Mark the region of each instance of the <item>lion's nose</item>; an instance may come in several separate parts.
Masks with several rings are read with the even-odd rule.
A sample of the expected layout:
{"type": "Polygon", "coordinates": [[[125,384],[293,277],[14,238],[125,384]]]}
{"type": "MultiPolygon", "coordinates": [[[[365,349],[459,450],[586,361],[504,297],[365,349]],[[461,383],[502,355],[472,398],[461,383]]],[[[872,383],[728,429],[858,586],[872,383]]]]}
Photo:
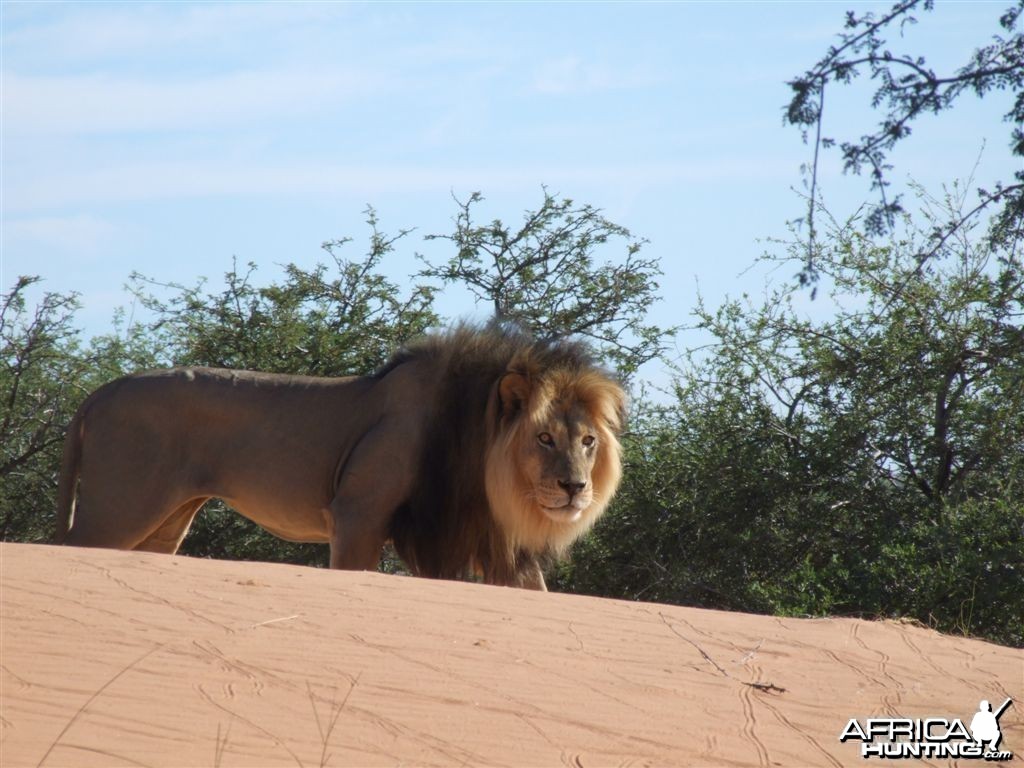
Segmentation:
{"type": "Polygon", "coordinates": [[[586,482],[582,481],[577,481],[571,480],[567,481],[563,480],[559,480],[558,483],[561,488],[568,493],[569,496],[572,497],[584,489],[586,482]]]}

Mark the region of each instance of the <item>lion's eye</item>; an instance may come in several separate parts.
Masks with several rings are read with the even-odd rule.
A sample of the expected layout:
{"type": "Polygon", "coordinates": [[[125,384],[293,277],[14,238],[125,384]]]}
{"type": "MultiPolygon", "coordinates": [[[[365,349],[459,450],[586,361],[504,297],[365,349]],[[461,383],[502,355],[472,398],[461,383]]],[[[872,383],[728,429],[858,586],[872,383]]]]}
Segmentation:
{"type": "Polygon", "coordinates": [[[546,432],[541,432],[537,437],[538,441],[543,445],[547,446],[551,446],[554,444],[554,440],[550,434],[546,432]]]}
{"type": "Polygon", "coordinates": [[[591,447],[596,441],[595,437],[591,435],[586,435],[582,440],[582,444],[586,447],[591,447]]]}

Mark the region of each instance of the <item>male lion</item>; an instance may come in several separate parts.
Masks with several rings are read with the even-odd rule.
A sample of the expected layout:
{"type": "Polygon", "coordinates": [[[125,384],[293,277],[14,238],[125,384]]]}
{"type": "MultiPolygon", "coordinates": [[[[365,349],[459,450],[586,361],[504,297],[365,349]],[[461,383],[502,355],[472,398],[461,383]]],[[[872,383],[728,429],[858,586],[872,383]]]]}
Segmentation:
{"type": "Polygon", "coordinates": [[[378,372],[366,377],[320,378],[184,367],[125,377],[102,386],[84,402],[68,429],[58,493],[58,543],[175,553],[201,505],[214,496],[277,536],[291,541],[329,542],[331,568],[374,569],[388,538],[414,574],[453,579],[473,572],[492,584],[546,589],[539,562],[561,553],[601,515],[617,488],[621,474],[619,440],[625,402],[624,390],[574,342],[535,342],[513,329],[459,327],[446,334],[428,337],[398,353],[378,372]]]}

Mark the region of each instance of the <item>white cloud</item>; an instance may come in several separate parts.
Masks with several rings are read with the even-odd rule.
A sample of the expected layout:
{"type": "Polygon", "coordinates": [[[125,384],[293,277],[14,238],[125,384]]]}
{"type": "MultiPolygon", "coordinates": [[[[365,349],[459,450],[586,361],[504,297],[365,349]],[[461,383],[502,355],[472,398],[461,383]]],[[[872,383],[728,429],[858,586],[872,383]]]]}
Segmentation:
{"type": "Polygon", "coordinates": [[[652,68],[638,65],[628,69],[617,69],[601,63],[589,63],[576,56],[566,56],[555,59],[551,59],[544,62],[534,70],[532,85],[534,91],[545,94],[558,95],[577,93],[590,93],[610,90],[647,88],[658,84],[664,78],[654,72],[652,68]]]}
{"type": "Polygon", "coordinates": [[[484,166],[369,165],[317,163],[265,164],[227,160],[207,163],[157,162],[78,172],[52,172],[9,183],[5,206],[9,212],[47,210],[59,207],[225,196],[351,195],[368,199],[409,191],[427,191],[445,195],[451,190],[495,190],[503,187],[534,188],[543,181],[551,186],[591,184],[616,187],[685,186],[726,181],[747,182],[760,178],[786,179],[792,175],[791,163],[786,159],[753,162],[749,156],[723,159],[711,158],[699,162],[590,165],[494,165],[484,166]]]}
{"type": "Polygon", "coordinates": [[[242,3],[184,5],[177,3],[164,3],[104,6],[89,4],[63,6],[59,15],[50,14],[45,7],[32,9],[8,18],[3,43],[8,53],[19,60],[33,60],[49,66],[69,61],[78,66],[92,62],[108,62],[125,56],[158,59],[169,54],[175,56],[199,50],[224,50],[242,43],[243,48],[266,57],[270,52],[247,45],[256,36],[268,41],[282,38],[289,30],[300,28],[304,33],[314,32],[326,21],[349,15],[349,7],[343,3],[242,3]]]}
{"type": "Polygon", "coordinates": [[[158,79],[141,80],[105,75],[90,75],[55,77],[8,74],[3,75],[3,118],[5,134],[34,136],[61,134],[128,133],[136,131],[167,131],[205,129],[264,118],[293,118],[340,105],[357,94],[386,88],[382,77],[363,72],[312,73],[303,71],[246,71],[190,80],[163,81],[158,79]]]}
{"type": "Polygon", "coordinates": [[[2,223],[2,238],[4,250],[11,256],[17,257],[21,251],[30,252],[39,248],[64,252],[95,253],[115,236],[115,227],[103,219],[84,214],[61,217],[38,217],[7,220],[2,223]]]}

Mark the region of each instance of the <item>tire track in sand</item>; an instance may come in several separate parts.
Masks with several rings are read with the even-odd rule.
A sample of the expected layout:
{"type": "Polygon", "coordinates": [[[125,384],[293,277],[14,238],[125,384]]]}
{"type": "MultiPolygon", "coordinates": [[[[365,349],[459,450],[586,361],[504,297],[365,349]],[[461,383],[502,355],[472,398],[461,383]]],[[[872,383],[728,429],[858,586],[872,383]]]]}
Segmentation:
{"type": "Polygon", "coordinates": [[[850,636],[862,649],[878,656],[878,660],[875,664],[875,669],[878,674],[890,681],[891,686],[887,685],[880,698],[883,712],[890,717],[899,717],[900,713],[897,707],[902,703],[902,696],[900,691],[905,686],[887,670],[891,657],[882,650],[869,647],[859,635],[859,623],[855,622],[851,625],[850,636]]]}

